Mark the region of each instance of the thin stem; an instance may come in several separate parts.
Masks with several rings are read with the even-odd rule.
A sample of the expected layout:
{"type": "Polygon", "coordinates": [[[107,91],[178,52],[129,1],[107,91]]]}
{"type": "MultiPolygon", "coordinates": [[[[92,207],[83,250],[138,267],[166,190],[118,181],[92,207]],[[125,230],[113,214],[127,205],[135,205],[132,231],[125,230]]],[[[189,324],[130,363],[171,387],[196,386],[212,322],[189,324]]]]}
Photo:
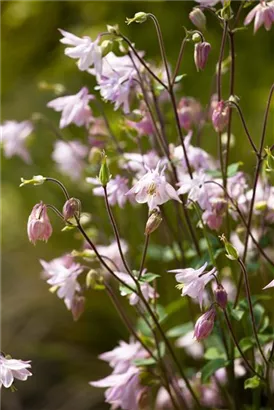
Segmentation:
{"type": "Polygon", "coordinates": [[[264,361],[265,361],[266,365],[268,365],[268,362],[263,352],[258,336],[256,326],[255,318],[252,305],[251,294],[248,277],[247,271],[245,266],[242,260],[239,257],[238,261],[245,279],[246,296],[247,296],[249,308],[252,324],[252,325],[254,336],[256,340],[258,348],[261,354],[264,361]]]}
{"type": "Polygon", "coordinates": [[[218,61],[217,80],[217,90],[218,100],[219,102],[222,98],[221,82],[222,70],[222,63],[224,54],[226,39],[228,31],[228,22],[226,21],[224,21],[223,33],[221,43],[220,52],[218,61]]]}
{"type": "Polygon", "coordinates": [[[54,183],[58,185],[62,190],[67,200],[71,198],[70,197],[66,188],[60,181],[54,178],[50,177],[46,177],[45,181],[53,182],[54,183]]]}
{"type": "Polygon", "coordinates": [[[149,241],[150,235],[145,235],[146,239],[145,237],[145,242],[143,252],[142,259],[139,272],[138,279],[139,280],[141,278],[145,263],[149,241]]]}
{"type": "Polygon", "coordinates": [[[109,217],[112,225],[116,240],[120,255],[125,268],[131,277],[132,275],[133,277],[131,270],[128,265],[123,253],[121,244],[119,232],[111,209],[109,204],[107,190],[107,186],[104,186],[103,188],[104,192],[105,202],[108,214],[109,217]]]}
{"type": "Polygon", "coordinates": [[[175,68],[171,82],[172,87],[173,86],[176,80],[176,78],[178,74],[180,67],[183,56],[185,49],[186,44],[187,42],[187,38],[185,37],[182,42],[181,45],[178,57],[175,68]]]}

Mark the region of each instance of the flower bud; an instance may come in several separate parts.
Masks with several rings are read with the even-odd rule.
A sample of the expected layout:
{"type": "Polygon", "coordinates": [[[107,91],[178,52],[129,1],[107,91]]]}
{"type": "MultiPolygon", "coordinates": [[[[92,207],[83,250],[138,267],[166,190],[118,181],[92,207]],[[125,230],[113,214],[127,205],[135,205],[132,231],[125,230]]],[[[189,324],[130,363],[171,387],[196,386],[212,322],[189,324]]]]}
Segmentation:
{"type": "Polygon", "coordinates": [[[70,198],[70,199],[66,201],[63,207],[63,215],[65,220],[71,219],[76,213],[76,215],[79,219],[80,215],[80,212],[81,204],[79,200],[75,198],[70,198]]]}
{"type": "Polygon", "coordinates": [[[225,104],[223,100],[222,100],[217,103],[217,104],[212,114],[212,123],[214,128],[217,132],[221,132],[224,130],[228,123],[228,116],[229,110],[228,106],[225,106],[225,104]]]}
{"type": "Polygon", "coordinates": [[[195,337],[197,341],[199,341],[203,339],[208,337],[212,331],[214,326],[214,322],[216,314],[215,310],[216,309],[212,308],[209,310],[201,316],[200,316],[195,325],[194,333],[194,337],[195,337]]]}
{"type": "Polygon", "coordinates": [[[30,215],[28,219],[27,230],[29,240],[34,244],[39,240],[47,241],[52,234],[52,227],[49,219],[47,213],[47,208],[45,204],[44,205],[42,201],[34,206],[30,215]]]}
{"type": "Polygon", "coordinates": [[[110,34],[119,35],[120,33],[118,24],[114,25],[107,25],[107,30],[110,34]]]}
{"type": "Polygon", "coordinates": [[[208,58],[209,53],[211,49],[211,45],[209,43],[205,42],[200,42],[196,44],[195,43],[194,54],[194,59],[197,70],[202,70],[205,68],[208,58]]]}
{"type": "Polygon", "coordinates": [[[99,180],[101,183],[103,187],[105,187],[111,178],[111,177],[108,166],[107,161],[107,157],[104,153],[103,155],[102,162],[101,161],[101,166],[99,174],[99,180]]]}
{"type": "Polygon", "coordinates": [[[189,17],[191,21],[198,29],[202,31],[205,30],[206,26],[206,17],[202,10],[198,8],[195,8],[190,12],[189,17]]]}
{"type": "Polygon", "coordinates": [[[150,215],[147,221],[145,229],[145,235],[149,235],[153,232],[158,228],[162,221],[162,218],[159,210],[158,209],[154,209],[150,214],[150,215]]]}
{"type": "Polygon", "coordinates": [[[148,17],[148,14],[143,12],[137,12],[139,13],[135,13],[134,17],[130,19],[128,18],[126,18],[126,24],[128,24],[128,25],[134,22],[138,23],[142,23],[146,21],[148,17]]]}
{"type": "Polygon", "coordinates": [[[220,284],[218,284],[218,285],[214,292],[216,302],[217,302],[219,306],[223,309],[225,309],[226,305],[227,305],[228,297],[227,293],[223,286],[220,284]]]}
{"type": "Polygon", "coordinates": [[[85,301],[85,297],[75,295],[72,301],[71,310],[74,321],[77,321],[80,317],[84,311],[85,301]]]}
{"type": "Polygon", "coordinates": [[[238,260],[239,256],[237,249],[229,242],[228,242],[226,238],[223,233],[223,235],[220,238],[221,241],[224,242],[225,249],[227,253],[226,252],[226,257],[231,260],[238,260]]]}
{"type": "Polygon", "coordinates": [[[19,187],[30,184],[35,186],[40,185],[42,185],[46,180],[46,178],[41,175],[35,175],[37,176],[33,176],[33,178],[29,180],[25,180],[24,178],[21,178],[21,185],[20,183],[19,187]]]}

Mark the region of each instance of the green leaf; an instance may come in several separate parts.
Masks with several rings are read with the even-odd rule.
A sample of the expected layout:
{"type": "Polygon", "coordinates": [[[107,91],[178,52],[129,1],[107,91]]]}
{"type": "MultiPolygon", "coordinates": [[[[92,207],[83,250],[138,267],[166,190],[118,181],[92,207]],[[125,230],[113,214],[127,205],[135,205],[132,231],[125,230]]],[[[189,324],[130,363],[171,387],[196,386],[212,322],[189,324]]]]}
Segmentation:
{"type": "Polygon", "coordinates": [[[230,164],[227,169],[227,176],[230,177],[234,176],[238,171],[238,170],[243,164],[243,162],[239,162],[231,164],[230,164]]]}
{"type": "Polygon", "coordinates": [[[228,364],[228,363],[225,359],[221,358],[216,358],[218,359],[212,360],[209,362],[202,368],[201,373],[201,377],[202,383],[206,383],[213,374],[220,368],[226,367],[228,364]]]}
{"type": "Polygon", "coordinates": [[[172,328],[167,331],[167,336],[171,338],[176,337],[174,338],[179,337],[184,335],[193,329],[193,325],[192,322],[187,322],[187,323],[180,325],[176,326],[172,328]]]}
{"type": "Polygon", "coordinates": [[[225,354],[224,353],[219,351],[216,347],[209,347],[211,348],[207,349],[204,355],[204,358],[208,360],[223,359],[225,358],[225,354]]]}
{"type": "Polygon", "coordinates": [[[180,82],[183,78],[187,76],[187,74],[184,74],[176,76],[175,80],[175,84],[176,83],[180,82]]]}
{"type": "Polygon", "coordinates": [[[140,280],[140,282],[148,282],[148,283],[161,276],[158,274],[150,273],[146,273],[144,274],[143,274],[140,280]]]}
{"type": "Polygon", "coordinates": [[[72,225],[65,225],[67,226],[63,227],[61,231],[63,232],[70,231],[76,228],[76,226],[72,225]]]}
{"type": "Polygon", "coordinates": [[[150,357],[151,358],[141,359],[143,358],[137,359],[136,359],[132,362],[137,366],[147,366],[154,365],[156,362],[154,358],[150,357]]]}
{"type": "MultiPolygon", "coordinates": [[[[128,286],[120,285],[119,287],[121,295],[124,296],[132,294],[132,290],[127,287],[128,286]]],[[[134,285],[130,285],[133,287],[134,287],[134,285]]]]}
{"type": "Polygon", "coordinates": [[[259,387],[261,383],[260,378],[256,375],[251,378],[245,380],[244,385],[244,389],[255,389],[259,387]]]}
{"type": "MultiPolygon", "coordinates": [[[[242,339],[241,339],[239,343],[240,346],[243,352],[245,352],[251,348],[255,345],[255,339],[252,337],[246,337],[242,339]]],[[[236,351],[238,350],[235,347],[236,351]]]]}

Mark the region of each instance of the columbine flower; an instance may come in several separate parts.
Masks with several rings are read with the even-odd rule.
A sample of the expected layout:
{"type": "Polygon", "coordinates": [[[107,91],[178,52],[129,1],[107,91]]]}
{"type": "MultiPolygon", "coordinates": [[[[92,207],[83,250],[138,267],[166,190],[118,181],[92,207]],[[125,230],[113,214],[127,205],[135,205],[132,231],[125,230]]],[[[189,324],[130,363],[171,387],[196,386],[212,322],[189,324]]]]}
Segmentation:
{"type": "Polygon", "coordinates": [[[203,339],[208,337],[211,333],[213,329],[214,325],[215,315],[216,317],[216,312],[214,308],[212,308],[209,310],[201,316],[200,316],[195,325],[194,333],[194,337],[195,335],[197,341],[199,341],[203,339]]]}
{"type": "MultiPolygon", "coordinates": [[[[131,170],[130,171],[135,173],[136,177],[136,178],[140,178],[147,173],[147,168],[152,169],[156,167],[160,159],[156,152],[152,150],[145,153],[147,154],[142,155],[138,153],[126,153],[123,155],[123,159],[127,161],[126,164],[123,164],[119,165],[123,168],[131,170]]],[[[164,160],[162,160],[162,163],[164,163],[164,160]]]]}
{"type": "MultiPolygon", "coordinates": [[[[110,245],[107,246],[101,245],[96,246],[98,251],[99,252],[101,256],[106,257],[113,262],[112,264],[110,261],[110,265],[115,271],[118,267],[120,271],[123,271],[124,267],[119,251],[116,240],[115,242],[114,240],[110,245]]],[[[120,242],[123,254],[127,253],[128,249],[128,246],[126,242],[122,239],[121,238],[120,242]]]]}
{"type": "Polygon", "coordinates": [[[177,273],[175,277],[177,282],[179,282],[178,288],[182,289],[182,296],[187,295],[194,299],[198,299],[201,308],[202,306],[205,286],[213,279],[212,273],[216,273],[216,269],[214,268],[207,273],[203,275],[207,266],[207,261],[203,266],[198,269],[188,268],[182,269],[171,270],[167,272],[177,273]]]}
{"type": "Polygon", "coordinates": [[[79,218],[80,216],[80,211],[81,205],[80,201],[76,198],[70,198],[70,199],[66,201],[63,207],[62,213],[64,217],[65,220],[68,220],[74,217],[75,213],[79,218]]]}
{"type": "Polygon", "coordinates": [[[180,101],[178,105],[178,109],[177,109],[179,117],[180,125],[188,131],[195,125],[197,125],[201,122],[202,118],[202,109],[201,105],[198,101],[191,97],[183,97],[180,101]]]}
{"type": "Polygon", "coordinates": [[[33,131],[33,124],[29,121],[18,122],[16,121],[5,121],[3,125],[0,126],[1,141],[2,141],[4,152],[5,157],[9,158],[16,155],[23,159],[27,163],[31,163],[31,159],[29,154],[25,146],[28,137],[33,131]]]}
{"type": "Polygon", "coordinates": [[[30,215],[28,219],[27,230],[29,240],[34,244],[39,240],[47,241],[52,234],[52,228],[47,212],[47,208],[45,204],[44,205],[42,201],[34,206],[30,215]]]}
{"type": "Polygon", "coordinates": [[[0,387],[4,386],[5,388],[9,388],[13,383],[15,378],[19,380],[25,381],[30,376],[33,374],[28,370],[31,366],[30,361],[25,361],[13,359],[8,357],[4,357],[1,353],[0,355],[0,387]]]}
{"type": "Polygon", "coordinates": [[[265,1],[260,1],[259,4],[252,9],[245,18],[244,25],[246,25],[250,24],[253,19],[255,19],[254,24],[254,33],[256,33],[259,28],[264,24],[264,26],[266,30],[270,30],[272,25],[274,21],[274,1],[269,2],[265,1]]]}
{"type": "Polygon", "coordinates": [[[180,187],[177,193],[182,194],[188,193],[188,198],[194,202],[198,202],[202,209],[206,209],[209,205],[208,185],[205,183],[208,177],[204,173],[200,172],[195,174],[194,172],[192,180],[187,174],[184,179],[180,184],[180,187]]]}
{"type": "Polygon", "coordinates": [[[180,199],[175,190],[166,180],[165,175],[164,177],[165,165],[160,172],[161,161],[160,160],[154,170],[148,169],[148,172],[130,189],[126,195],[135,194],[135,200],[139,203],[148,203],[149,209],[150,211],[162,204],[172,199],[176,200],[180,202],[180,199]]]}
{"type": "Polygon", "coordinates": [[[197,71],[202,70],[205,68],[208,58],[210,50],[211,50],[211,46],[209,43],[205,42],[200,42],[195,44],[194,53],[194,59],[197,70],[197,71]]]}
{"type": "Polygon", "coordinates": [[[212,116],[212,123],[214,127],[214,129],[218,132],[222,132],[226,127],[228,123],[228,119],[229,109],[227,105],[226,107],[224,101],[222,101],[222,100],[217,103],[216,107],[213,111],[212,116]]]}
{"type": "Polygon", "coordinates": [[[274,280],[272,280],[269,284],[264,287],[263,290],[273,287],[274,287],[274,280]]]}
{"type": "Polygon", "coordinates": [[[77,293],[81,291],[81,287],[77,280],[78,276],[83,272],[83,267],[79,263],[75,263],[69,255],[65,255],[64,257],[54,259],[49,262],[42,260],[40,262],[44,270],[44,276],[46,277],[47,283],[52,286],[52,291],[55,291],[57,288],[57,294],[59,298],[64,299],[65,304],[68,310],[71,310],[75,304],[75,300],[74,300],[77,295],[77,293]]]}
{"type": "MultiPolygon", "coordinates": [[[[158,293],[157,293],[149,283],[145,282],[141,284],[140,285],[140,286],[142,294],[146,301],[149,301],[150,299],[154,299],[159,297],[158,293]]],[[[129,274],[121,272],[115,272],[116,276],[122,280],[128,285],[132,287],[136,286],[134,281],[129,274]]],[[[140,300],[139,296],[135,293],[131,293],[129,297],[129,302],[131,305],[135,305],[139,303],[139,302],[142,303],[140,300]]],[[[121,295],[124,296],[128,294],[123,292],[125,291],[121,291],[121,295]]]]}
{"type": "Polygon", "coordinates": [[[77,180],[80,178],[85,165],[84,160],[88,153],[88,148],[77,140],[73,141],[65,141],[59,140],[55,142],[54,149],[52,156],[53,160],[56,162],[58,167],[61,172],[69,176],[73,180],[77,180]]]}
{"type": "MultiPolygon", "coordinates": [[[[128,198],[125,194],[128,192],[128,179],[125,178],[119,175],[118,174],[115,178],[110,180],[107,185],[107,192],[108,196],[109,204],[113,206],[117,204],[122,208],[123,208],[128,198]]],[[[94,188],[93,191],[94,195],[99,196],[104,196],[104,192],[103,188],[100,183],[97,179],[88,177],[86,180],[89,183],[97,185],[101,185],[94,188]]]]}
{"type": "Polygon", "coordinates": [[[97,75],[101,76],[100,75],[102,71],[102,54],[101,49],[98,43],[99,41],[99,37],[93,42],[90,37],[86,36],[80,38],[70,33],[60,29],[59,30],[64,37],[59,41],[62,43],[67,45],[72,46],[65,49],[65,55],[78,60],[78,66],[80,70],[84,71],[88,69],[94,65],[95,70],[97,75]]]}
{"type": "Polygon", "coordinates": [[[69,124],[73,123],[80,127],[81,126],[87,126],[92,122],[93,118],[91,109],[88,104],[94,97],[89,93],[87,88],[83,87],[77,94],[57,98],[51,101],[47,105],[47,107],[52,108],[58,112],[62,112],[60,123],[60,129],[67,127],[69,124]]]}

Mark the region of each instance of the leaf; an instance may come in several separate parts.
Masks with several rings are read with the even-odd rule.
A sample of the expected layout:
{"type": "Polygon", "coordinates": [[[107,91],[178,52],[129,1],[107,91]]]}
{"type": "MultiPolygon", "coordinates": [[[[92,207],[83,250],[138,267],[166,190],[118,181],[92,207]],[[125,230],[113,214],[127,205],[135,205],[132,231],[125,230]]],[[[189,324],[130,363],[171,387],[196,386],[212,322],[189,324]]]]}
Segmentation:
{"type": "MultiPolygon", "coordinates": [[[[255,345],[255,339],[252,337],[246,337],[242,339],[241,339],[239,343],[240,346],[243,352],[245,352],[251,348],[255,345]]],[[[235,349],[237,350],[236,347],[235,349]]]]}
{"type": "Polygon", "coordinates": [[[207,349],[204,355],[204,358],[208,360],[212,360],[221,358],[222,359],[226,358],[224,353],[219,351],[216,347],[209,347],[211,348],[207,349]]]}
{"type": "Polygon", "coordinates": [[[230,301],[228,304],[229,315],[230,314],[235,320],[240,321],[242,319],[245,313],[245,310],[244,310],[239,307],[235,308],[234,310],[233,305],[230,301]]]}
{"type": "Polygon", "coordinates": [[[184,74],[176,76],[175,80],[175,84],[176,83],[180,82],[183,78],[187,76],[187,74],[184,74]]]}
{"type": "Polygon", "coordinates": [[[64,232],[70,231],[76,228],[74,225],[65,225],[67,226],[63,227],[61,231],[64,232]]]}
{"type": "Polygon", "coordinates": [[[206,383],[213,374],[220,368],[226,367],[228,364],[228,363],[225,359],[221,358],[216,358],[218,359],[212,360],[209,362],[202,368],[201,373],[201,377],[202,383],[206,383]]]}
{"type": "Polygon", "coordinates": [[[148,283],[161,276],[158,274],[150,273],[146,273],[144,274],[143,274],[140,280],[140,282],[148,282],[148,283]]]}
{"type": "Polygon", "coordinates": [[[151,358],[144,358],[146,359],[140,358],[141,359],[136,359],[132,362],[137,366],[148,366],[153,365],[157,362],[156,361],[154,358],[150,357],[151,358]]]}
{"type": "Polygon", "coordinates": [[[244,389],[255,389],[259,387],[261,383],[260,378],[256,375],[251,378],[245,380],[244,385],[244,389]]]}
{"type": "Polygon", "coordinates": [[[193,325],[192,322],[187,322],[187,323],[180,325],[174,327],[168,330],[166,334],[167,334],[167,336],[171,338],[175,337],[179,337],[184,335],[193,329],[193,325]]]}
{"type": "MultiPolygon", "coordinates": [[[[120,293],[123,297],[124,296],[132,294],[132,290],[127,287],[128,286],[121,285],[119,286],[120,292],[120,293]]],[[[133,284],[132,287],[134,287],[133,284]]]]}
{"type": "Polygon", "coordinates": [[[238,171],[238,170],[243,164],[243,162],[239,162],[231,164],[230,164],[227,169],[227,176],[230,177],[234,176],[238,171]]]}

